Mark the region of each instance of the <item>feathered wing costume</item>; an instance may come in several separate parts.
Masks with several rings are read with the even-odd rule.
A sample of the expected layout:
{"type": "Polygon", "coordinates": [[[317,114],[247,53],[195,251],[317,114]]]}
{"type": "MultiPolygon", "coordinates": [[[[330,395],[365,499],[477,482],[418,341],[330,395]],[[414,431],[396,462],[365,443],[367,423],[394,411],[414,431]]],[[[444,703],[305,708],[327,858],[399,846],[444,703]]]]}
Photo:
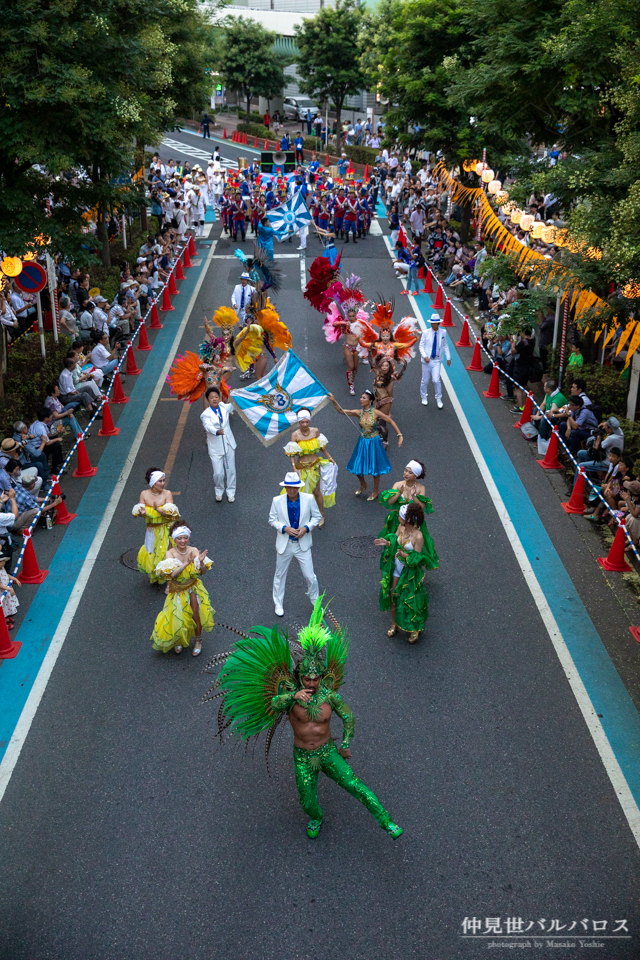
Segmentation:
{"type": "Polygon", "coordinates": [[[222,306],[213,314],[213,322],[219,329],[222,335],[218,337],[205,317],[206,339],[200,344],[198,355],[190,351],[176,357],[167,377],[172,392],[181,399],[192,403],[199,399],[209,386],[217,386],[221,392],[222,399],[226,401],[229,395],[229,389],[224,379],[225,373],[230,373],[233,369],[231,361],[232,349],[232,329],[239,321],[238,316],[232,308],[222,306]]]}
{"type": "Polygon", "coordinates": [[[412,317],[405,317],[395,327],[392,320],[394,307],[392,302],[382,301],[376,303],[376,307],[371,317],[370,323],[366,325],[365,330],[361,338],[359,350],[361,356],[366,357],[371,351],[374,363],[385,357],[394,362],[401,361],[405,366],[415,355],[414,347],[418,339],[419,326],[416,319],[412,317]],[[387,331],[389,335],[388,339],[382,337],[383,331],[387,331]]]}
{"type": "Polygon", "coordinates": [[[341,254],[337,258],[333,266],[325,257],[320,256],[315,259],[309,269],[310,277],[305,289],[304,296],[319,313],[326,313],[335,291],[329,291],[333,284],[341,286],[337,280],[340,272],[340,264],[341,254]]]}
{"type": "MultiPolygon", "coordinates": [[[[355,721],[352,713],[337,691],[342,684],[348,651],[348,642],[338,623],[334,632],[323,623],[322,596],[315,603],[309,624],[292,641],[275,626],[271,629],[259,626],[251,629],[252,636],[243,635],[230,652],[216,656],[207,666],[221,666],[217,680],[205,695],[202,702],[221,698],[218,716],[218,735],[221,741],[226,730],[246,741],[265,733],[267,762],[273,738],[283,720],[295,709],[297,723],[320,721],[326,704],[343,720],[343,735],[340,751],[347,752],[354,733],[355,721]],[[297,697],[308,678],[319,681],[319,685],[308,700],[297,697]]],[[[310,818],[306,833],[312,838],[318,835],[322,822],[322,812],[317,799],[318,773],[323,772],[364,804],[383,828],[394,838],[402,833],[375,795],[353,772],[330,737],[323,745],[313,751],[294,746],[294,768],[301,806],[310,818]]]]}
{"type": "Polygon", "coordinates": [[[343,334],[350,332],[359,337],[361,336],[365,328],[362,324],[368,325],[368,315],[363,308],[368,302],[359,287],[361,279],[353,273],[342,282],[335,283],[327,292],[332,294],[332,301],[327,309],[327,315],[323,325],[323,331],[328,342],[333,343],[337,342],[343,334]],[[347,314],[351,309],[356,310],[357,318],[355,324],[350,324],[347,314]]]}
{"type": "Polygon", "coordinates": [[[269,298],[268,290],[275,294],[281,289],[282,275],[274,260],[262,246],[256,244],[253,257],[247,257],[241,249],[235,249],[235,255],[246,266],[257,294],[247,308],[247,324],[240,332],[234,342],[236,358],[239,367],[244,372],[258,359],[264,347],[268,350],[272,357],[276,360],[275,349],[289,350],[292,342],[288,327],[281,320],[269,298]]]}

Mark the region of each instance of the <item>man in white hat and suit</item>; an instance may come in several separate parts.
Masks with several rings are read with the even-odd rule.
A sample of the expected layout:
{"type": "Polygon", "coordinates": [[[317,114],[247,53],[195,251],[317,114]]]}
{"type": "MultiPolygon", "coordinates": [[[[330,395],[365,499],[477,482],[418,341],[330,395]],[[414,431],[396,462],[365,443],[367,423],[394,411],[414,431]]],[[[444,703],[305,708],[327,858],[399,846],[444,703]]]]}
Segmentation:
{"type": "Polygon", "coordinates": [[[237,444],[230,425],[230,415],[233,411],[232,405],[222,402],[219,389],[213,385],[207,389],[205,396],[207,406],[201,415],[201,421],[206,432],[208,450],[213,468],[215,498],[217,502],[222,501],[225,488],[225,472],[227,500],[234,503],[236,490],[236,478],[235,451],[237,444]]]}
{"type": "Polygon", "coordinates": [[[288,472],[280,486],[285,488],[286,495],[280,495],[273,498],[269,515],[269,523],[277,531],[276,546],[277,555],[275,573],[273,583],[273,598],[276,616],[284,616],[283,602],[288,568],[291,560],[295,555],[308,588],[307,593],[312,605],[319,596],[319,586],[314,571],[311,551],[312,541],[312,531],[320,523],[321,515],[314,496],[301,491],[304,485],[297,472],[288,472]]]}
{"type": "Polygon", "coordinates": [[[246,310],[250,303],[255,293],[255,288],[250,285],[250,276],[248,272],[242,272],[240,279],[240,283],[235,286],[231,296],[231,303],[239,318],[243,325],[246,318],[246,310]]]}
{"type": "Polygon", "coordinates": [[[437,408],[442,409],[441,363],[444,355],[447,361],[447,366],[451,365],[451,358],[447,332],[439,327],[442,321],[437,312],[433,312],[430,318],[430,328],[422,334],[419,346],[422,364],[422,374],[420,388],[422,406],[428,404],[428,398],[427,394],[429,381],[433,379],[437,408]]]}

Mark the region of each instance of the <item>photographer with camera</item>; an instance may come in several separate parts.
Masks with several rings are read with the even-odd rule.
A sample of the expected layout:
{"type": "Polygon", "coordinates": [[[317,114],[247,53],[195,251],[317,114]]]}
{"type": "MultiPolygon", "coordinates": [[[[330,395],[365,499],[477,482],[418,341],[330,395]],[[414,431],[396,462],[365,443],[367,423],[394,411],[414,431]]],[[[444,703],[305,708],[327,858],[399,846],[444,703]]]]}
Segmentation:
{"type": "MultiPolygon", "coordinates": [[[[605,422],[600,423],[586,443],[586,449],[577,451],[578,466],[584,468],[588,476],[602,478],[608,469],[607,454],[611,449],[616,448],[621,451],[624,449],[624,435],[617,418],[611,416],[605,422]]],[[[574,482],[577,478],[578,472],[576,471],[574,482]]]]}

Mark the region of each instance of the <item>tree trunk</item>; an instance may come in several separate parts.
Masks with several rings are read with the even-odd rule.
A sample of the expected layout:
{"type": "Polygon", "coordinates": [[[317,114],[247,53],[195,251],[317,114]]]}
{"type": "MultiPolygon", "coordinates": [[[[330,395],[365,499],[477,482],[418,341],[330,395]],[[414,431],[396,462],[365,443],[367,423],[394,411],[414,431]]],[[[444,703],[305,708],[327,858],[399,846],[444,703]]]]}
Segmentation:
{"type": "Polygon", "coordinates": [[[111,264],[110,247],[104,210],[99,211],[97,226],[97,236],[101,245],[101,255],[102,265],[107,269],[111,269],[111,264]]]}
{"type": "Polygon", "coordinates": [[[246,122],[248,123],[250,122],[251,106],[251,94],[250,92],[247,96],[246,122]]]}
{"type": "Polygon", "coordinates": [[[471,215],[472,211],[470,206],[465,204],[466,205],[462,205],[462,211],[461,220],[460,235],[462,242],[467,242],[469,235],[471,220],[471,215]]]}

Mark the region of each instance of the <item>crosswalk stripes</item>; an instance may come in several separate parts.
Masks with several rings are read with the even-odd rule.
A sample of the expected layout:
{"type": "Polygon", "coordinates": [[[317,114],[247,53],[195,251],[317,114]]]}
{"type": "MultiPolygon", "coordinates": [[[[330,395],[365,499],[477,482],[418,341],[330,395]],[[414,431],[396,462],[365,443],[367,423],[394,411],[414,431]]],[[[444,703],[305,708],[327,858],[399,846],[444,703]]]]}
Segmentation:
{"type": "MultiPolygon", "coordinates": [[[[182,154],[203,161],[207,163],[212,157],[212,151],[203,150],[190,144],[165,137],[162,142],[162,145],[182,154]]],[[[222,159],[221,162],[223,167],[227,169],[238,169],[238,161],[230,159],[222,159]]]]}

